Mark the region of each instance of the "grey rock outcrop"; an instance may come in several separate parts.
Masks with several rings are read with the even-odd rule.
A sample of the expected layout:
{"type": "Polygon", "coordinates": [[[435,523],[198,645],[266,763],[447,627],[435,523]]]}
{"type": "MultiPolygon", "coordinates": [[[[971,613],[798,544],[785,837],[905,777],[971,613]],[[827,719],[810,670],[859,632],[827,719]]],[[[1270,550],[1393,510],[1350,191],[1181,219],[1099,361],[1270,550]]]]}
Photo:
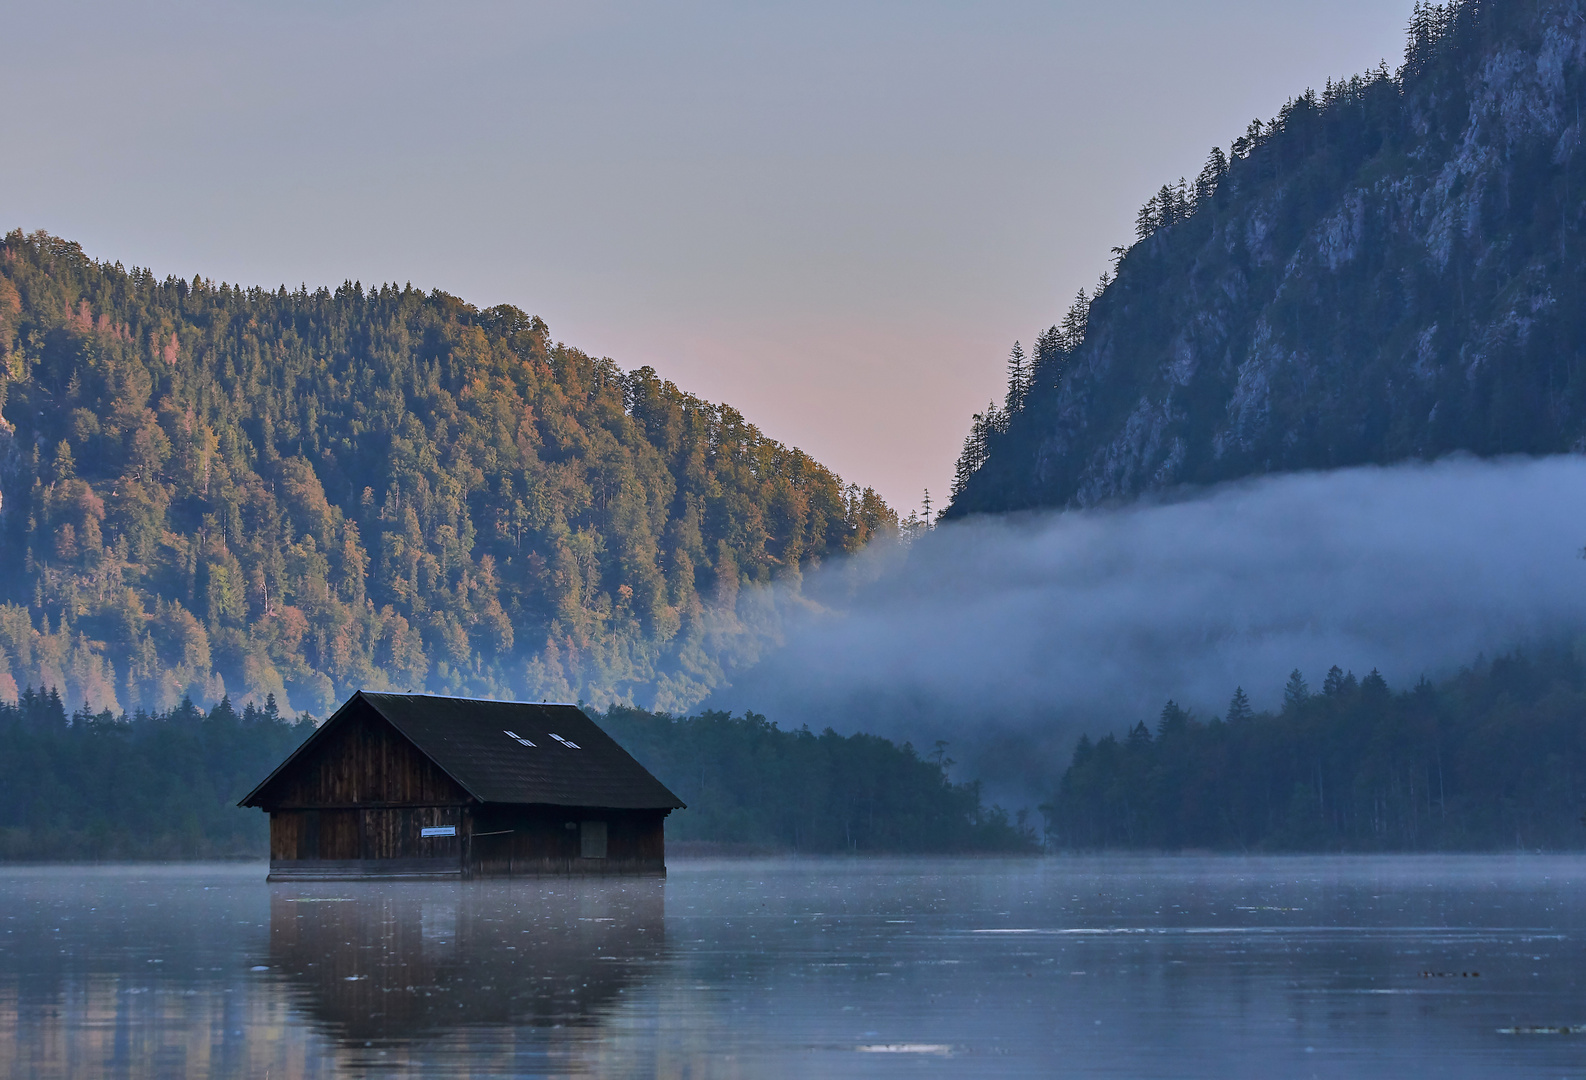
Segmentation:
{"type": "Polygon", "coordinates": [[[1419,14],[1403,69],[1394,76],[1384,70],[1296,99],[1274,120],[1235,144],[1230,164],[1200,196],[1172,207],[1121,260],[1115,280],[1093,301],[1083,342],[1040,368],[1023,407],[987,436],[986,459],[953,502],[952,515],[1040,506],[1083,506],[1133,498],[1147,492],[1268,472],[1434,457],[1458,450],[1485,455],[1586,449],[1586,162],[1581,151],[1586,72],[1586,4],[1579,0],[1467,0],[1419,14]]]}

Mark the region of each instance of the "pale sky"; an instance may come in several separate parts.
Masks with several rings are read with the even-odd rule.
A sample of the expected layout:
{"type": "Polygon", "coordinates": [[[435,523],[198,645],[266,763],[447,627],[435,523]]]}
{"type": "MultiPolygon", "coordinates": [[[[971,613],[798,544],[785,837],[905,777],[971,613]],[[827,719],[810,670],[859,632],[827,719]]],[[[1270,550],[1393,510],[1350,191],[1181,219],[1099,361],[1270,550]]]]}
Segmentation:
{"type": "Polygon", "coordinates": [[[630,368],[648,364],[689,391],[736,406],[771,436],[804,449],[851,481],[876,487],[905,514],[927,485],[940,505],[971,413],[1001,392],[1003,359],[1015,338],[1028,345],[1107,264],[1110,247],[1130,242],[1135,209],[1162,183],[1197,173],[1211,145],[1227,143],[1309,86],[1399,59],[1412,0],[1278,0],[1053,2],[545,3],[1,3],[0,228],[44,229],[81,242],[90,255],[167,273],[270,286],[395,281],[445,289],[483,307],[507,301],[546,319],[554,337],[630,368]]]}

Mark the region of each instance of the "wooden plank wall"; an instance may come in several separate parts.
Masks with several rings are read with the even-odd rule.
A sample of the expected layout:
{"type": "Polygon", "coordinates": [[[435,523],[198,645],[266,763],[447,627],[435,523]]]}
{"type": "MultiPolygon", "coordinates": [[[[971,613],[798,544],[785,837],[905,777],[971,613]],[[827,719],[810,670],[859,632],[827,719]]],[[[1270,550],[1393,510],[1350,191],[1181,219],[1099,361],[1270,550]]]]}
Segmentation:
{"type": "Polygon", "coordinates": [[[305,810],[278,810],[271,814],[271,860],[327,860],[443,858],[459,861],[467,825],[463,809],[455,807],[401,807],[393,808],[305,810]],[[458,837],[421,837],[422,828],[449,825],[458,828],[458,837]]]}
{"type": "Polygon", "coordinates": [[[558,808],[538,806],[492,806],[469,809],[447,807],[372,808],[356,810],[278,810],[271,815],[271,861],[285,865],[319,861],[361,865],[364,871],[377,874],[380,861],[410,869],[417,859],[433,868],[443,861],[473,877],[651,874],[664,873],[664,813],[656,812],[558,808]],[[581,858],[577,826],[588,820],[604,820],[609,830],[606,859],[581,858]],[[458,837],[421,837],[422,827],[452,825],[458,827],[458,837]]]}
{"type": "Polygon", "coordinates": [[[467,870],[470,876],[483,877],[539,875],[588,875],[664,873],[664,811],[623,811],[610,809],[527,806],[484,806],[474,809],[467,870]],[[608,828],[607,858],[601,859],[580,858],[579,823],[589,820],[606,821],[608,828]]]}
{"type": "Polygon", "coordinates": [[[468,794],[438,767],[367,706],[343,718],[306,757],[298,760],[260,795],[259,803],[266,809],[319,807],[324,808],[377,804],[461,806],[470,800],[468,794]]]}

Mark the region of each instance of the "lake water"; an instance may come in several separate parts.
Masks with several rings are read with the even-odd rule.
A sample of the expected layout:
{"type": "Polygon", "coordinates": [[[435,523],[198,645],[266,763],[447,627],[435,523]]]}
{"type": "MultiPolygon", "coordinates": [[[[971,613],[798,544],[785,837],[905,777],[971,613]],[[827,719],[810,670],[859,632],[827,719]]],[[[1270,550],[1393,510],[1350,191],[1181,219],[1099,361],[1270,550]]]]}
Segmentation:
{"type": "Polygon", "coordinates": [[[674,860],[667,881],[265,885],[262,865],[0,869],[0,1074],[17,1077],[311,1077],[337,1075],[744,1077],[877,1075],[1199,1077],[1586,1076],[1586,857],[1122,858],[1015,860],[674,860]]]}

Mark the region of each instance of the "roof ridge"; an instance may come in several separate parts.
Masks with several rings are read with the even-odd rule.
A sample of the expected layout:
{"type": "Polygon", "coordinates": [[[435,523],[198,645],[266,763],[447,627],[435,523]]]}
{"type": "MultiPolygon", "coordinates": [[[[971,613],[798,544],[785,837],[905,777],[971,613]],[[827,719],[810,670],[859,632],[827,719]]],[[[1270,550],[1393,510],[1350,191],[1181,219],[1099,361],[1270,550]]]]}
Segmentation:
{"type": "Polygon", "coordinates": [[[567,702],[534,701],[523,699],[515,699],[488,697],[477,697],[465,695],[449,695],[412,692],[360,690],[356,692],[368,696],[375,695],[389,697],[420,698],[431,698],[439,700],[462,701],[474,701],[504,704],[539,705],[553,705],[571,707],[583,711],[583,703],[567,702]]]}

